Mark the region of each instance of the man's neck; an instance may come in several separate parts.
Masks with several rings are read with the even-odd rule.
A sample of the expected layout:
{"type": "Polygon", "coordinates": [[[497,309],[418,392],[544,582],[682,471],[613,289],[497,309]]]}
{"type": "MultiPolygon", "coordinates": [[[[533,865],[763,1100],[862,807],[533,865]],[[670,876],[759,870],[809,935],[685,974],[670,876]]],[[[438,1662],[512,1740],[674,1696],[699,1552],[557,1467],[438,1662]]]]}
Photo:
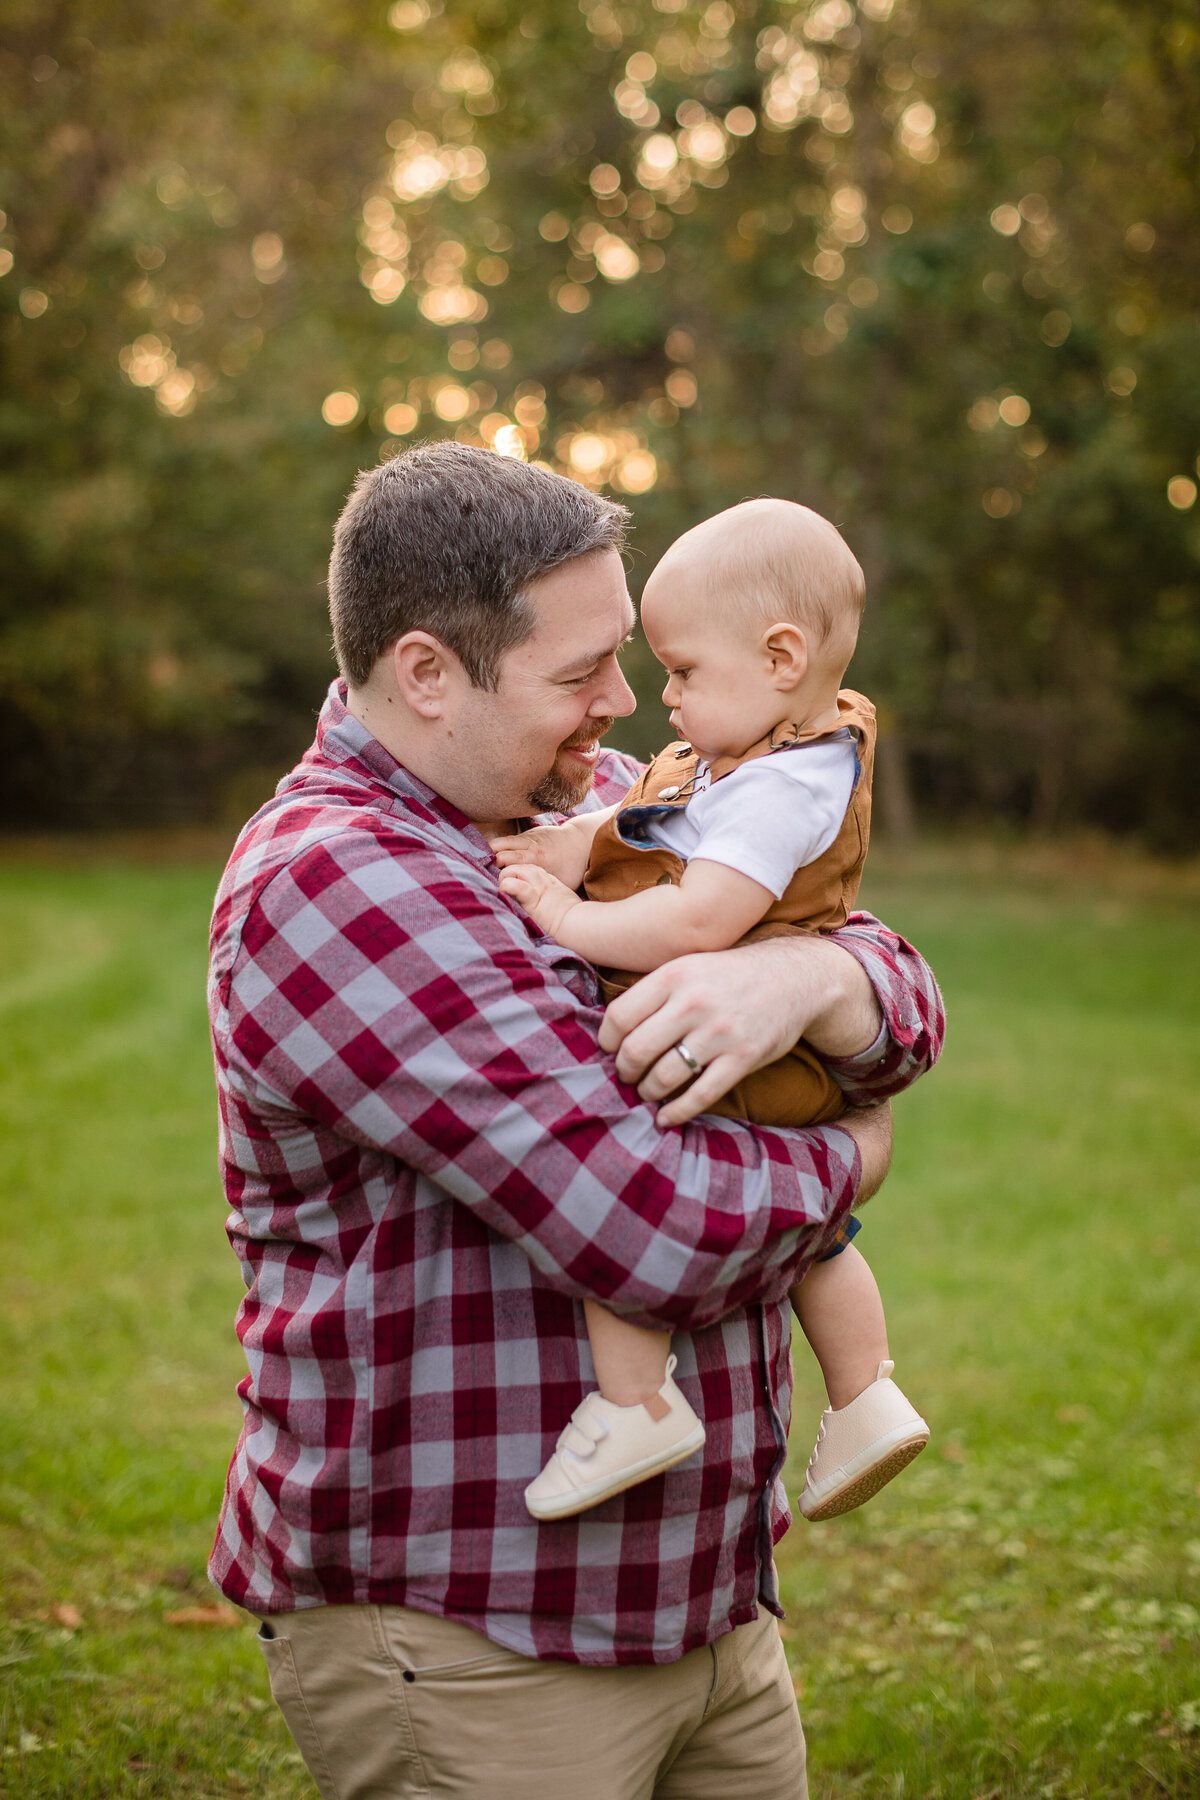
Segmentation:
{"type": "Polygon", "coordinates": [[[471,820],[470,822],[474,827],[489,843],[498,838],[512,836],[521,829],[521,822],[514,820],[491,820],[485,821],[471,820]]]}
{"type": "MultiPolygon", "coordinates": [[[[366,688],[349,688],[346,701],[347,710],[382,746],[402,766],[436,792],[442,792],[438,782],[424,766],[424,760],[412,741],[411,733],[404,729],[403,703],[387,693],[377,694],[366,688]]],[[[470,822],[488,842],[499,837],[512,835],[520,829],[520,822],[513,820],[471,820],[470,822]]]]}
{"type": "Polygon", "coordinates": [[[411,755],[405,737],[401,715],[402,709],[393,695],[375,693],[369,688],[347,687],[346,709],[400,764],[411,768],[411,755]]]}

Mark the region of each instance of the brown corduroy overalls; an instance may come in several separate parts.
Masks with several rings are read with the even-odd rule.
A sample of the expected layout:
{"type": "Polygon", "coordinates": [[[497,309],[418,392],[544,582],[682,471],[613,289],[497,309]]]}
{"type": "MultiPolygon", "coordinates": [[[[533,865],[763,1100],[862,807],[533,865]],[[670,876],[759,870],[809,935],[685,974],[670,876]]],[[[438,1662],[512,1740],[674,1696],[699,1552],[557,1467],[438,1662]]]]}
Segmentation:
{"type": "MultiPolygon", "coordinates": [[[[794,931],[829,932],[843,924],[856,896],[869,838],[876,711],[869,700],[850,689],[838,693],[840,727],[849,727],[856,737],[858,770],[851,800],[834,844],[813,862],[797,871],[783,894],[741,940],[742,944],[787,935],[794,931]]],[[[688,744],[674,744],[659,754],[622,801],[618,813],[597,831],[583,885],[590,900],[615,901],[652,887],[680,881],[685,864],[677,854],[651,842],[630,842],[621,835],[620,824],[681,809],[687,804],[700,759],[688,744]]],[[[782,1058],[744,1079],[709,1111],[759,1124],[796,1126],[828,1122],[846,1110],[843,1094],[814,1053],[801,1043],[782,1058]]],[[[710,769],[713,782],[765,754],[789,754],[795,746],[817,742],[831,733],[809,733],[779,748],[764,738],[739,758],[716,758],[710,769]]],[[[642,978],[640,974],[607,969],[599,971],[606,1000],[610,1000],[642,978]]]]}

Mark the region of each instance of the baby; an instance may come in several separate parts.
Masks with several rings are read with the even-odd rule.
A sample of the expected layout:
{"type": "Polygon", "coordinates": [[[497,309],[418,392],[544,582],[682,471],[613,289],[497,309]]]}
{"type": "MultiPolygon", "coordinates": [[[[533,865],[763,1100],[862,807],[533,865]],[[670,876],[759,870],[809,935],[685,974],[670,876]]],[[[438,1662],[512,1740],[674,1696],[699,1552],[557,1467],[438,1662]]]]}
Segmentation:
{"type": "MultiPolygon", "coordinates": [[[[495,842],[503,890],[517,898],[543,929],[599,967],[606,997],[677,956],[799,930],[828,931],[843,923],[856,894],[868,840],[875,709],[840,683],[855,647],[864,598],[863,572],[835,528],[805,506],[762,498],[731,508],[683,535],[663,557],[645,587],[641,615],[647,641],[669,676],[662,696],[681,740],[663,751],[619,805],[495,842]]],[[[822,1369],[829,1400],[798,1505],[810,1521],[831,1517],[861,1505],[925,1447],[929,1429],[892,1380],[882,1302],[867,1262],[850,1242],[859,1222],[849,1218],[837,1243],[790,1292],[795,1312],[822,1369]]],[[[584,1305],[599,1392],[586,1395],[524,1498],[533,1517],[550,1521],[577,1513],[683,1460],[704,1443],[704,1427],[674,1381],[669,1334],[634,1326],[593,1301],[584,1305]]],[[[803,1046],[745,1080],[714,1111],[770,1125],[805,1125],[834,1119],[846,1109],[840,1091],[817,1058],[803,1046]]],[[[683,1041],[675,1052],[694,1077],[702,1066],[683,1041]]]]}

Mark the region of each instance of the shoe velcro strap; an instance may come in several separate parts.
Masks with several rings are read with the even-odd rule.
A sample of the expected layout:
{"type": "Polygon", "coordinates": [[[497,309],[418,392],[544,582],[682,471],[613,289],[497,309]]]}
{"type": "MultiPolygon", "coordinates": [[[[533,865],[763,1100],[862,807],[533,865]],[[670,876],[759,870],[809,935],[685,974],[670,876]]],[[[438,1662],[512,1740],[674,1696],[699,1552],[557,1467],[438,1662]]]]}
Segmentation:
{"type": "Polygon", "coordinates": [[[589,1457],[594,1454],[596,1446],[609,1434],[609,1427],[606,1421],[589,1407],[587,1397],[577,1408],[557,1441],[556,1449],[567,1450],[577,1457],[589,1457]]]}

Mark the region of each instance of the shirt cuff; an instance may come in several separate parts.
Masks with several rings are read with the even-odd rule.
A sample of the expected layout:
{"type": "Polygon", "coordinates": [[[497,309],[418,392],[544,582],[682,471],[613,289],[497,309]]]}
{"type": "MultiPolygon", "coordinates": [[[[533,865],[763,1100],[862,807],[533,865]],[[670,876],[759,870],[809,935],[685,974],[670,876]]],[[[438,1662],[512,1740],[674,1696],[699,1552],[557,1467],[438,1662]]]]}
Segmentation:
{"type": "Polygon", "coordinates": [[[821,1060],[841,1086],[871,1073],[887,1054],[891,1039],[886,1020],[881,1026],[876,1038],[868,1048],[851,1056],[839,1057],[823,1055],[821,1060]]]}

